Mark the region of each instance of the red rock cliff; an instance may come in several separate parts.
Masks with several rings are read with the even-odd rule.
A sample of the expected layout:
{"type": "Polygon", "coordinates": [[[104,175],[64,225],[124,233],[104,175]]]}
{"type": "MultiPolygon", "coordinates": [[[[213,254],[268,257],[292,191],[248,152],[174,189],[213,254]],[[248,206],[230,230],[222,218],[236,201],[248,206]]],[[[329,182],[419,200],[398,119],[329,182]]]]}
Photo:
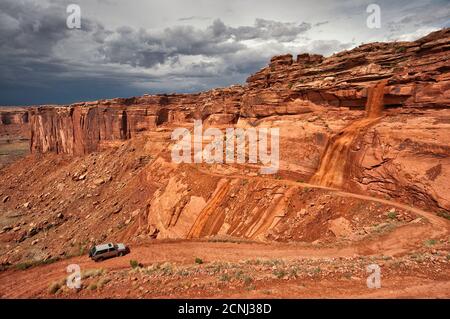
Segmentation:
{"type": "Polygon", "coordinates": [[[30,133],[29,116],[29,111],[27,108],[19,107],[0,107],[0,135],[4,136],[11,135],[15,135],[19,136],[28,137],[30,133]]]}
{"type": "Polygon", "coordinates": [[[32,152],[51,152],[75,154],[82,154],[97,150],[101,141],[127,139],[142,131],[150,130],[165,123],[190,122],[194,119],[201,119],[213,123],[235,123],[239,117],[250,118],[259,118],[274,115],[299,114],[309,111],[309,106],[318,105],[356,109],[363,109],[367,99],[367,89],[382,79],[387,79],[384,99],[385,107],[390,108],[442,109],[450,107],[450,28],[432,33],[414,42],[376,43],[366,44],[349,51],[345,51],[326,58],[319,55],[301,54],[294,60],[290,54],[272,58],[269,65],[248,78],[246,85],[214,90],[196,94],[147,95],[141,97],[121,98],[61,106],[42,106],[33,108],[30,112],[32,152]]]}
{"type": "Polygon", "coordinates": [[[194,119],[202,119],[212,123],[228,123],[235,122],[238,116],[241,97],[243,90],[239,85],[225,89],[214,90],[198,94],[146,95],[141,97],[123,98],[76,104],[65,106],[43,106],[34,108],[30,111],[32,132],[31,147],[32,152],[50,152],[74,154],[84,154],[97,150],[101,141],[128,139],[141,132],[151,130],[166,123],[177,123],[190,122],[194,119]]]}

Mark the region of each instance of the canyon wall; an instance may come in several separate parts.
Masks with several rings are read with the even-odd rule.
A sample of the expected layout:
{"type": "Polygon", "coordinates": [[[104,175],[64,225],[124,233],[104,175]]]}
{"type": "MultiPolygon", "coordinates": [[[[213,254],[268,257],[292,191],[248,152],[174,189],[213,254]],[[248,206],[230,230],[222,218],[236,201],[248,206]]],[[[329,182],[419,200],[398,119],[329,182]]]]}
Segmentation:
{"type": "Polygon", "coordinates": [[[0,107],[0,135],[4,136],[10,134],[20,134],[25,136],[29,136],[30,132],[29,119],[29,112],[28,108],[18,107],[0,107]]]}
{"type": "Polygon", "coordinates": [[[29,153],[30,129],[28,108],[20,107],[0,107],[0,169],[6,166],[29,153]]]}
{"type": "Polygon", "coordinates": [[[145,95],[141,97],[125,98],[73,104],[66,106],[42,106],[33,108],[30,112],[31,124],[31,152],[43,153],[50,152],[74,154],[85,154],[97,150],[101,142],[128,139],[141,132],[150,131],[161,125],[177,123],[179,124],[191,122],[195,119],[201,119],[211,124],[236,123],[239,113],[240,100],[244,89],[238,85],[223,89],[217,89],[197,94],[145,95]]]}
{"type": "Polygon", "coordinates": [[[191,125],[194,119],[202,119],[206,125],[276,125],[281,127],[280,169],[293,178],[308,180],[317,172],[329,141],[342,133],[345,128],[364,117],[364,110],[370,89],[383,82],[383,114],[368,129],[353,137],[346,147],[346,158],[343,166],[343,173],[339,180],[339,187],[357,192],[371,192],[399,198],[412,204],[450,210],[449,172],[450,142],[450,29],[446,28],[413,42],[371,43],[327,57],[311,54],[300,54],[295,59],[290,54],[273,57],[268,66],[249,77],[245,84],[193,94],[146,95],[139,97],[111,99],[60,106],[41,106],[32,108],[29,113],[31,128],[31,152],[36,153],[53,152],[80,155],[99,150],[105,142],[126,140],[145,133],[157,132],[160,128],[191,125]]]}
{"type": "Polygon", "coordinates": [[[197,94],[147,95],[140,97],[111,99],[61,106],[42,106],[33,108],[30,112],[31,132],[31,151],[44,153],[50,151],[59,153],[84,154],[98,149],[99,142],[106,140],[127,139],[140,132],[150,130],[166,123],[181,123],[199,119],[218,124],[236,123],[238,118],[261,118],[274,115],[291,115],[311,112],[316,105],[354,109],[363,109],[366,102],[368,89],[382,79],[386,79],[384,102],[387,108],[403,108],[434,109],[447,108],[450,104],[450,81],[449,62],[450,32],[448,28],[433,33],[414,42],[374,43],[362,45],[352,50],[335,54],[327,58],[319,55],[301,54],[294,60],[291,54],[273,57],[269,65],[248,78],[246,85],[213,90],[197,94]]]}

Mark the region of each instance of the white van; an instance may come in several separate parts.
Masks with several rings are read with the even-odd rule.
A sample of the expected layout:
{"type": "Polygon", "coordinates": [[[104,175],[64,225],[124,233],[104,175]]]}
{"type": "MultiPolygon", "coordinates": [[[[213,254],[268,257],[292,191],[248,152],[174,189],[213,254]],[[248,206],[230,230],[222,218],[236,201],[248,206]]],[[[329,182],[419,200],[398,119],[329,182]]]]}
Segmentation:
{"type": "Polygon", "coordinates": [[[98,261],[102,261],[109,258],[126,255],[130,252],[129,248],[124,244],[122,243],[112,244],[114,243],[109,243],[105,244],[97,245],[91,248],[89,252],[89,257],[95,261],[98,262],[98,261]]]}

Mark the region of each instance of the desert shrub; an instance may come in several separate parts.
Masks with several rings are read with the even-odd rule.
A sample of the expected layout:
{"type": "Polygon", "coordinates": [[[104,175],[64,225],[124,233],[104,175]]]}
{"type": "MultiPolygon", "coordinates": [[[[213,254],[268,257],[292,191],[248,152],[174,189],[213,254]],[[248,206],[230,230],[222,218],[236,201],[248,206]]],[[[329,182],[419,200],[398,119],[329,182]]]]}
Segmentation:
{"type": "Polygon", "coordinates": [[[387,216],[388,216],[388,218],[392,219],[396,219],[397,217],[397,213],[395,212],[389,212],[387,216]]]}
{"type": "Polygon", "coordinates": [[[274,266],[283,264],[283,261],[279,259],[271,259],[269,260],[263,260],[262,263],[263,265],[268,266],[269,266],[273,267],[274,266]]]}
{"type": "Polygon", "coordinates": [[[425,243],[426,246],[432,246],[436,244],[438,242],[434,239],[428,239],[430,240],[426,240],[425,243]]]}
{"type": "Polygon", "coordinates": [[[247,259],[249,260],[245,260],[244,263],[248,265],[259,265],[263,264],[263,260],[259,259],[247,259]]]}
{"type": "Polygon", "coordinates": [[[61,284],[58,282],[54,282],[50,284],[48,291],[50,294],[54,294],[58,292],[61,287],[61,284]]]}
{"type": "Polygon", "coordinates": [[[28,261],[21,263],[15,265],[15,268],[19,270],[24,270],[35,267],[37,266],[50,264],[60,260],[60,258],[49,258],[49,259],[33,261],[28,261]]]}
{"type": "Polygon", "coordinates": [[[321,272],[321,268],[319,267],[317,267],[313,269],[313,274],[319,274],[321,272]]]}
{"type": "Polygon", "coordinates": [[[421,263],[425,261],[425,259],[424,255],[419,253],[414,253],[416,254],[411,255],[411,259],[414,259],[416,262],[421,263]]]}
{"type": "Polygon", "coordinates": [[[299,271],[298,267],[293,267],[289,269],[289,277],[296,278],[298,277],[298,269],[299,271]]]}
{"type": "Polygon", "coordinates": [[[81,277],[86,279],[87,278],[93,278],[98,276],[104,273],[104,269],[88,269],[84,271],[82,271],[81,276],[81,277]]]}
{"type": "Polygon", "coordinates": [[[196,257],[195,259],[195,263],[198,264],[203,264],[203,260],[200,258],[196,257]]]}
{"type": "Polygon", "coordinates": [[[93,283],[89,285],[88,288],[90,290],[96,290],[97,288],[97,284],[95,283],[93,283]]]}
{"type": "Polygon", "coordinates": [[[137,268],[141,268],[142,266],[143,265],[138,262],[139,261],[134,260],[130,260],[130,265],[133,269],[137,268]]]}
{"type": "Polygon", "coordinates": [[[191,274],[189,270],[187,269],[181,269],[177,271],[176,274],[180,276],[189,276],[191,274]]]}
{"type": "Polygon", "coordinates": [[[101,288],[109,282],[112,280],[109,278],[101,278],[98,283],[98,287],[101,288]]]}
{"type": "Polygon", "coordinates": [[[438,217],[439,216],[447,219],[450,220],[450,213],[447,212],[443,210],[437,213],[438,217]]]}
{"type": "Polygon", "coordinates": [[[29,262],[24,262],[22,263],[16,264],[15,268],[19,270],[25,270],[32,267],[32,264],[29,262]]]}
{"type": "Polygon", "coordinates": [[[282,269],[277,268],[273,270],[273,274],[279,279],[280,279],[284,278],[287,274],[287,272],[283,269],[282,269]]]}
{"type": "Polygon", "coordinates": [[[253,282],[253,278],[251,276],[247,275],[243,275],[242,278],[241,278],[244,284],[244,285],[248,286],[249,285],[253,282]]]}
{"type": "Polygon", "coordinates": [[[161,269],[162,274],[167,275],[172,275],[174,272],[172,264],[168,262],[166,262],[160,266],[160,271],[161,269]]]}

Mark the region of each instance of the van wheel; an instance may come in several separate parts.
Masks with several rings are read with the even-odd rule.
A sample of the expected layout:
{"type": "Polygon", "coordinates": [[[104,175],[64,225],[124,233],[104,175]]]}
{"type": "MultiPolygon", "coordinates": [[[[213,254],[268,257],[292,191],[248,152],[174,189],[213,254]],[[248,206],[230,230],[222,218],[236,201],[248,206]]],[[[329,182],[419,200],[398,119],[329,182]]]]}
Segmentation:
{"type": "Polygon", "coordinates": [[[124,255],[123,252],[120,252],[119,255],[121,257],[124,255]]]}
{"type": "Polygon", "coordinates": [[[96,261],[96,262],[100,262],[104,260],[104,258],[103,257],[99,257],[96,261]]]}

